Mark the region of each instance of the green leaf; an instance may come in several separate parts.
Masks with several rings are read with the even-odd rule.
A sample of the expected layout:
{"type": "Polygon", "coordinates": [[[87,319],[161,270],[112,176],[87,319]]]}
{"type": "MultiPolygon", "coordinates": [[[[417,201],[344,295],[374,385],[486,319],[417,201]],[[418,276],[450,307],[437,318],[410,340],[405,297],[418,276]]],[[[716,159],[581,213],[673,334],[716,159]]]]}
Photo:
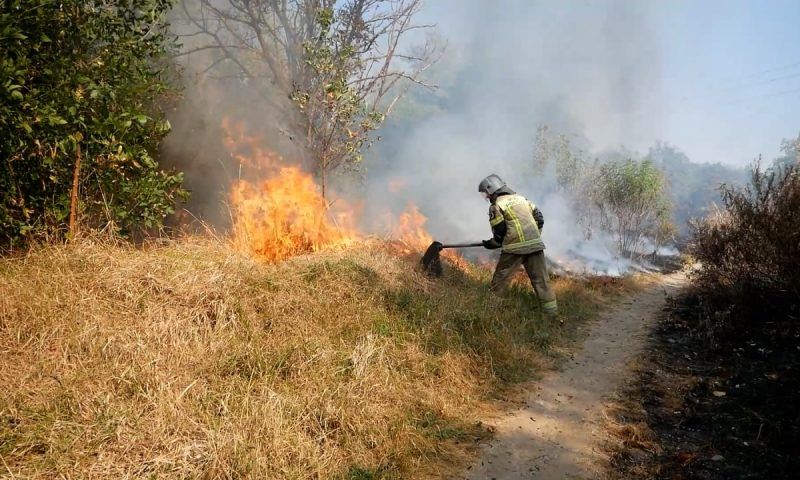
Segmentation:
{"type": "Polygon", "coordinates": [[[57,115],[52,115],[48,117],[48,121],[51,126],[59,125],[63,125],[67,123],[68,122],[61,117],[57,115]]]}
{"type": "Polygon", "coordinates": [[[83,212],[89,221],[101,223],[113,218],[125,235],[144,224],[157,226],[182,192],[180,177],[159,171],[158,160],[144,153],[154,151],[170,127],[159,115],[149,116],[143,105],[163,105],[163,95],[171,92],[172,87],[167,84],[164,65],[170,51],[166,17],[174,3],[170,0],[136,0],[128,2],[92,2],[41,0],[8,0],[0,13],[0,39],[7,40],[0,48],[0,90],[4,90],[5,106],[0,99],[0,122],[4,125],[2,141],[7,157],[24,159],[25,167],[0,176],[0,205],[0,242],[9,245],[27,231],[61,234],[60,220],[69,210],[69,183],[74,162],[75,144],[82,143],[86,157],[84,174],[93,181],[82,192],[83,212]],[[123,125],[138,124],[135,132],[125,131],[123,125]],[[86,7],[106,3],[113,4],[114,8],[86,7]]]}

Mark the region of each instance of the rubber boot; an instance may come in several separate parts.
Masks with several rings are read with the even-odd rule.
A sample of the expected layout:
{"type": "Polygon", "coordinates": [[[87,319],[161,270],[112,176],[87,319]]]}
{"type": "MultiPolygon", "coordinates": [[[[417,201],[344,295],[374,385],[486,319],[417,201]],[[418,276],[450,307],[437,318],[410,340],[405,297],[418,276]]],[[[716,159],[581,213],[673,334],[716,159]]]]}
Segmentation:
{"type": "Polygon", "coordinates": [[[544,312],[544,319],[551,323],[558,323],[558,324],[563,326],[564,324],[564,320],[562,316],[557,312],[544,312]]]}

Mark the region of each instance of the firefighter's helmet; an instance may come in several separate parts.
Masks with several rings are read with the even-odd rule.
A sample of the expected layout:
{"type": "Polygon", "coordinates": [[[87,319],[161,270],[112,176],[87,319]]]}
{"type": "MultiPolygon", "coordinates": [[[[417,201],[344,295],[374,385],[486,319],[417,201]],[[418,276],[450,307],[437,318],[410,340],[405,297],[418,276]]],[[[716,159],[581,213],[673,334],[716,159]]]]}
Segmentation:
{"type": "Polygon", "coordinates": [[[497,191],[506,186],[506,184],[499,176],[495,174],[491,174],[482,180],[479,185],[478,191],[488,196],[494,195],[497,191]]]}

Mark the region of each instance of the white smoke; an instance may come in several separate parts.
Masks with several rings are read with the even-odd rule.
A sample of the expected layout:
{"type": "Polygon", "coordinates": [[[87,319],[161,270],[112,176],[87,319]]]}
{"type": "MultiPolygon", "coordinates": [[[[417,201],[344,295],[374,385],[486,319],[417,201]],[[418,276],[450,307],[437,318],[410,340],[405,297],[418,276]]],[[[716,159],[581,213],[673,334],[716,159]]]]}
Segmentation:
{"type": "Polygon", "coordinates": [[[441,85],[436,93],[420,92],[410,98],[410,120],[390,121],[381,132],[384,138],[373,153],[373,163],[368,172],[368,203],[377,209],[387,205],[402,205],[411,198],[430,219],[429,226],[434,237],[443,241],[468,241],[490,237],[486,204],[477,192],[477,183],[489,173],[499,174],[510,186],[540,206],[545,216],[544,237],[550,258],[580,259],[587,271],[618,273],[628,269],[629,261],[616,257],[613,240],[596,230],[588,240],[570,203],[556,191],[554,182],[543,181],[544,172],[535,171],[533,163],[534,140],[537,127],[544,124],[569,137],[571,144],[592,152],[623,146],[644,149],[659,131],[658,118],[659,63],[658,42],[650,33],[647,2],[619,1],[575,2],[537,2],[533,1],[469,2],[447,0],[428,3],[427,20],[437,24],[449,43],[445,58],[432,74],[431,81],[441,85]],[[409,188],[400,195],[386,193],[387,179],[406,178],[409,188]]]}
{"type": "MultiPolygon", "coordinates": [[[[523,0],[496,2],[465,2],[458,0],[430,0],[420,14],[419,23],[434,23],[448,46],[442,61],[432,69],[429,82],[441,85],[434,93],[417,87],[378,133],[382,138],[368,154],[364,170],[366,182],[357,188],[343,176],[341,185],[353,195],[363,197],[365,226],[378,234],[386,233],[386,222],[373,221],[389,212],[400,213],[412,202],[430,219],[427,226],[434,238],[447,242],[482,240],[490,236],[487,205],[476,190],[480,179],[496,172],[515,189],[540,206],[545,216],[544,238],[550,257],[579,262],[587,271],[613,273],[627,269],[626,261],[615,257],[612,241],[598,230],[588,237],[571,205],[533,165],[534,141],[537,127],[544,124],[569,137],[571,144],[591,153],[625,146],[643,150],[659,132],[659,48],[648,24],[651,14],[647,2],[606,0],[579,3],[523,0]]],[[[194,195],[193,214],[223,225],[227,215],[224,203],[226,186],[241,173],[225,166],[226,151],[220,144],[220,120],[224,117],[243,121],[270,144],[266,147],[302,164],[304,155],[292,130],[297,119],[285,118],[289,101],[229,79],[207,88],[195,81],[208,63],[201,57],[191,56],[183,64],[189,89],[173,116],[176,129],[165,144],[165,157],[186,173],[194,195]]],[[[176,31],[187,27],[176,20],[176,31]]]]}

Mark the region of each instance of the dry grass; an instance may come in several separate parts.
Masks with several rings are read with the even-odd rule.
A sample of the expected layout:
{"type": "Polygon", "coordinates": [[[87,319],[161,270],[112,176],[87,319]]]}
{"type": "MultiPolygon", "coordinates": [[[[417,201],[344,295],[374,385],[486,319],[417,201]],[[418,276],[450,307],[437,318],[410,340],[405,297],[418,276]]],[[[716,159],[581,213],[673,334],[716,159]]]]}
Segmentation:
{"type": "MultiPolygon", "coordinates": [[[[43,247],[22,258],[0,260],[0,476],[35,478],[345,478],[362,479],[442,476],[462,459],[487,431],[477,421],[478,408],[507,386],[530,377],[573,333],[542,321],[526,288],[512,288],[507,298],[496,298],[487,293],[488,271],[464,265],[449,268],[444,280],[431,281],[415,269],[417,258],[398,256],[380,242],[295,259],[269,266],[240,255],[219,242],[195,239],[138,249],[120,243],[87,241],[68,247],[43,247]]],[[[624,290],[624,283],[555,282],[562,306],[573,325],[592,317],[606,293],[624,290]]]]}

